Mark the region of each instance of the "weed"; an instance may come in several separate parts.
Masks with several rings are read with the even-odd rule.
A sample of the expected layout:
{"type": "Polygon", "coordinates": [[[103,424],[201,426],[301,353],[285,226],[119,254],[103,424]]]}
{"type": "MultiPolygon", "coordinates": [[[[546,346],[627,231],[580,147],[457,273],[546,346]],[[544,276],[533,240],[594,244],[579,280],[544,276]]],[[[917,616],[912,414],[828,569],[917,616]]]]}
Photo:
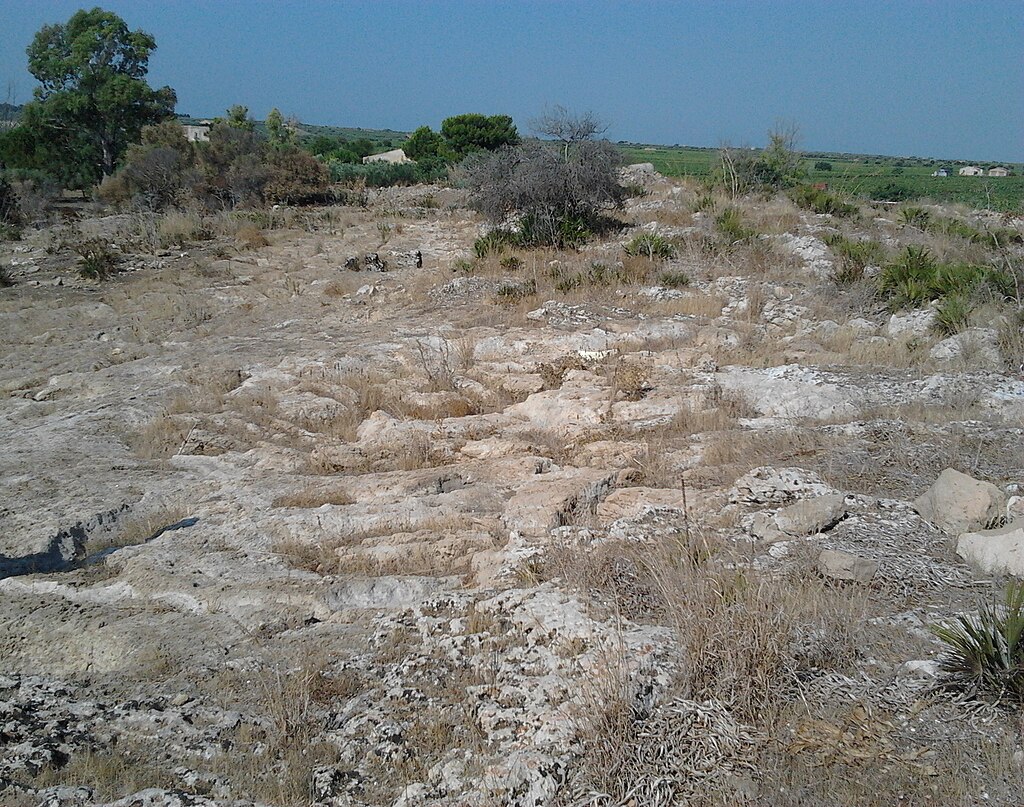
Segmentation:
{"type": "Polygon", "coordinates": [[[476,239],[474,243],[474,254],[478,259],[482,259],[505,252],[509,246],[515,242],[515,235],[507,231],[499,229],[495,229],[476,239]]]}
{"type": "Polygon", "coordinates": [[[523,263],[521,259],[514,255],[509,255],[501,258],[499,264],[503,270],[511,272],[519,272],[523,267],[523,263]]]}
{"type": "Polygon", "coordinates": [[[947,336],[958,333],[968,327],[970,315],[974,307],[968,299],[961,293],[954,293],[945,296],[937,306],[933,329],[940,334],[947,336]]]}
{"type": "Polygon", "coordinates": [[[847,238],[839,233],[835,233],[825,238],[825,243],[830,246],[837,259],[838,265],[833,277],[836,283],[843,286],[849,286],[863,279],[866,266],[879,263],[884,257],[884,248],[879,242],[871,240],[855,241],[847,238]]]}
{"type": "Polygon", "coordinates": [[[119,260],[110,243],[99,237],[86,239],[75,244],[72,248],[80,255],[79,266],[79,272],[82,277],[98,280],[107,279],[118,271],[119,260]]]}
{"type": "Polygon", "coordinates": [[[536,283],[533,279],[523,282],[506,281],[500,284],[496,291],[496,295],[499,301],[505,304],[510,305],[515,304],[523,300],[536,294],[537,288],[536,283]]]}
{"type": "Polygon", "coordinates": [[[729,246],[751,240],[757,235],[757,231],[744,225],[742,214],[737,207],[727,207],[715,218],[715,228],[729,246]]]}
{"type": "Polygon", "coordinates": [[[923,208],[915,206],[906,206],[901,209],[899,213],[899,219],[902,224],[919,229],[924,230],[928,229],[931,219],[931,215],[929,211],[923,208]]]}

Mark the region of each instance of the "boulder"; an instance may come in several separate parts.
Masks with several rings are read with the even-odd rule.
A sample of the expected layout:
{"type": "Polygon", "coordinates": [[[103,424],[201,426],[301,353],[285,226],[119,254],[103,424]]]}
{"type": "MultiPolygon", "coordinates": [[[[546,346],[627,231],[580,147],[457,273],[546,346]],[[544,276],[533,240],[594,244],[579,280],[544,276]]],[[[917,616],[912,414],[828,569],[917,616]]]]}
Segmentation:
{"type": "Polygon", "coordinates": [[[1000,489],[990,483],[978,480],[948,467],[940,475],[934,484],[912,504],[919,515],[949,535],[956,535],[974,530],[985,529],[999,522],[1005,512],[1006,497],[1000,489]]]}
{"type": "Polygon", "coordinates": [[[1017,519],[1004,527],[965,533],[959,536],[957,543],[957,553],[968,562],[988,574],[1008,574],[1024,578],[1024,519],[1017,519]]]}
{"type": "Polygon", "coordinates": [[[825,549],[818,556],[818,569],[823,576],[837,581],[866,583],[870,581],[878,570],[879,562],[838,550],[825,549]]]}

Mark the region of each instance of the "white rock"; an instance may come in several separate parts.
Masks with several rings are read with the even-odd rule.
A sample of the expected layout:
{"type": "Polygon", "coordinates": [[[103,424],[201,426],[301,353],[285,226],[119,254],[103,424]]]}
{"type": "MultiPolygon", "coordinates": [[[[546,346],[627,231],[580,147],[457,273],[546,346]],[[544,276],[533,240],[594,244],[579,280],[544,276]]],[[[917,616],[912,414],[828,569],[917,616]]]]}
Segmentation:
{"type": "Polygon", "coordinates": [[[994,485],[974,478],[948,467],[940,475],[934,484],[913,503],[918,514],[949,535],[955,535],[972,530],[984,529],[996,523],[1003,517],[1007,500],[1005,494],[994,485]]]}
{"type": "Polygon", "coordinates": [[[924,309],[901,314],[892,314],[885,328],[885,332],[888,337],[906,339],[927,337],[935,320],[935,311],[931,309],[924,309]]]}
{"type": "Polygon", "coordinates": [[[1007,574],[1024,578],[1024,519],[1018,519],[1001,528],[965,533],[959,536],[957,543],[957,552],[961,557],[987,574],[1007,574]]]}

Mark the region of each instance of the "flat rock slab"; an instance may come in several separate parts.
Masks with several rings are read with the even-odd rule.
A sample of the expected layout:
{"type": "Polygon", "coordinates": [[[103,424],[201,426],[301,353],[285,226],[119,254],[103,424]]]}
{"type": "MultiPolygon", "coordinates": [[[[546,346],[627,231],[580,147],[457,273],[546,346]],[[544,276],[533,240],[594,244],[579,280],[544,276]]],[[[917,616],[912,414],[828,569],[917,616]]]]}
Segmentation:
{"type": "Polygon", "coordinates": [[[879,565],[877,561],[872,560],[838,550],[825,549],[818,556],[818,569],[823,576],[837,581],[865,583],[869,582],[878,570],[879,565]]]}

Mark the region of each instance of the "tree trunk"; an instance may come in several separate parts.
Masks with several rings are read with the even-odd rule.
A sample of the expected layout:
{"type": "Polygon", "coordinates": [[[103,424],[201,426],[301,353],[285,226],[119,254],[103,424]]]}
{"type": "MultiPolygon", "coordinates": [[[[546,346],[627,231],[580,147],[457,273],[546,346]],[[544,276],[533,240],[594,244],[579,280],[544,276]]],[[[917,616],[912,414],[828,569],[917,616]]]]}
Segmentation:
{"type": "Polygon", "coordinates": [[[104,179],[114,173],[114,160],[113,145],[109,138],[101,136],[100,142],[102,153],[102,172],[104,179]]]}

